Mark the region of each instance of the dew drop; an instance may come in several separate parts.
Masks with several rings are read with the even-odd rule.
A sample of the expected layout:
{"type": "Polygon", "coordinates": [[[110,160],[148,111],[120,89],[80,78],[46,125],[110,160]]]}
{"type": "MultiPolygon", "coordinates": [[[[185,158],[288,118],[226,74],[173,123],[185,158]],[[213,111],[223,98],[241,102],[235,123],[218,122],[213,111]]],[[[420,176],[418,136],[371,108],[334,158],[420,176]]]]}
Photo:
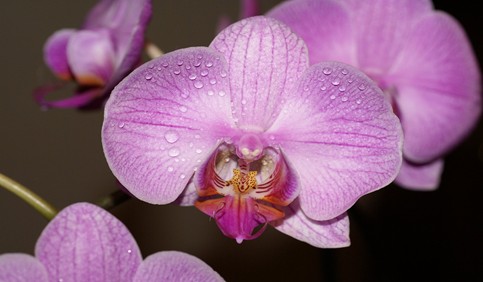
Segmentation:
{"type": "Polygon", "coordinates": [[[193,73],[189,75],[189,79],[191,80],[195,80],[197,77],[197,75],[193,73]]]}
{"type": "Polygon", "coordinates": [[[323,73],[326,75],[330,75],[332,73],[332,69],[328,67],[324,67],[326,68],[323,68],[323,73]]]}
{"type": "Polygon", "coordinates": [[[225,158],[224,162],[225,161],[227,164],[230,160],[230,158],[225,158]]]}
{"type": "Polygon", "coordinates": [[[359,98],[357,101],[356,99],[356,104],[360,105],[362,102],[359,98]]]}
{"type": "Polygon", "coordinates": [[[215,93],[211,90],[207,91],[207,93],[209,96],[213,96],[214,94],[215,93]]]}
{"type": "Polygon", "coordinates": [[[153,76],[151,75],[153,74],[146,74],[145,77],[146,80],[151,80],[153,76]]]}
{"type": "Polygon", "coordinates": [[[183,174],[182,173],[179,177],[182,179],[184,179],[186,176],[183,174]]]}
{"type": "Polygon", "coordinates": [[[194,63],[195,68],[196,67],[199,67],[201,65],[201,61],[198,61],[194,63]]]}
{"type": "Polygon", "coordinates": [[[203,83],[200,81],[195,81],[194,83],[194,87],[198,89],[201,89],[203,87],[203,83]]]}
{"type": "Polygon", "coordinates": [[[346,89],[347,88],[343,85],[341,85],[340,87],[339,85],[339,90],[340,92],[344,92],[346,89]]]}
{"type": "Polygon", "coordinates": [[[170,166],[169,166],[167,170],[169,172],[173,172],[174,168],[170,166]]]}
{"type": "Polygon", "coordinates": [[[209,81],[211,85],[213,85],[217,83],[216,79],[210,79],[210,81],[209,81]]]}
{"type": "Polygon", "coordinates": [[[179,137],[178,133],[172,130],[170,130],[166,132],[164,137],[168,143],[176,143],[174,142],[178,141],[179,137]]]}
{"type": "Polygon", "coordinates": [[[180,105],[179,110],[184,113],[187,112],[187,108],[185,106],[181,106],[180,105]]]}
{"type": "Polygon", "coordinates": [[[225,71],[221,71],[220,74],[221,77],[224,78],[228,75],[227,74],[225,71]]]}
{"type": "Polygon", "coordinates": [[[324,91],[328,88],[324,85],[323,85],[319,88],[323,91],[324,91]]]}
{"type": "Polygon", "coordinates": [[[341,79],[337,78],[332,81],[332,85],[336,86],[340,84],[340,80],[341,79]]]}
{"type": "Polygon", "coordinates": [[[131,251],[133,250],[129,249],[128,248],[127,253],[131,254],[133,252],[131,251]]]}
{"type": "Polygon", "coordinates": [[[227,94],[223,91],[219,91],[218,94],[221,98],[222,97],[226,95],[227,94]]]}
{"type": "Polygon", "coordinates": [[[154,68],[154,64],[150,63],[148,66],[149,69],[153,69],[154,68]]]}
{"type": "Polygon", "coordinates": [[[189,65],[187,65],[185,66],[186,70],[190,70],[191,68],[191,66],[189,65]]]}
{"type": "Polygon", "coordinates": [[[182,62],[181,60],[177,62],[178,67],[179,66],[182,66],[183,64],[183,60],[182,62]]]}
{"type": "Polygon", "coordinates": [[[168,67],[169,65],[169,63],[167,62],[163,62],[162,65],[164,68],[168,67]]]}
{"type": "Polygon", "coordinates": [[[176,69],[172,72],[176,75],[179,75],[181,73],[180,69],[176,69]]]}
{"type": "Polygon", "coordinates": [[[208,70],[205,69],[201,71],[200,74],[203,78],[204,77],[208,75],[208,70]]]}
{"type": "Polygon", "coordinates": [[[343,97],[342,96],[341,101],[345,102],[349,99],[347,97],[343,97]]]}
{"type": "Polygon", "coordinates": [[[180,150],[176,147],[173,148],[172,148],[168,151],[168,155],[172,157],[175,157],[179,155],[180,154],[180,150]]]}
{"type": "Polygon", "coordinates": [[[213,66],[213,62],[209,62],[211,61],[207,62],[206,62],[205,66],[209,68],[213,66]]]}
{"type": "Polygon", "coordinates": [[[241,102],[241,104],[245,105],[247,102],[244,98],[241,102]]]}
{"type": "Polygon", "coordinates": [[[358,89],[362,91],[366,89],[366,88],[365,84],[360,84],[358,87],[358,89]]]}
{"type": "Polygon", "coordinates": [[[343,75],[347,75],[348,73],[347,69],[342,69],[341,72],[343,75]]]}
{"type": "Polygon", "coordinates": [[[124,122],[123,122],[119,124],[119,128],[124,128],[125,124],[124,122]]]}
{"type": "Polygon", "coordinates": [[[330,98],[332,100],[333,100],[337,97],[335,95],[331,95],[330,98]]]}
{"type": "Polygon", "coordinates": [[[196,153],[200,154],[201,152],[202,154],[202,150],[200,149],[196,149],[196,151],[195,149],[196,153]]]}

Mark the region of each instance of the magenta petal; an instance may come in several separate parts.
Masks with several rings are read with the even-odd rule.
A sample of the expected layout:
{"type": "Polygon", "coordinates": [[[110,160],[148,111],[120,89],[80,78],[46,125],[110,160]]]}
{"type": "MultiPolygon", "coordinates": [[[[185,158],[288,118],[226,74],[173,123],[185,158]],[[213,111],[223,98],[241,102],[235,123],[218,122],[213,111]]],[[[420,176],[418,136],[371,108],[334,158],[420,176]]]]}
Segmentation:
{"type": "Polygon", "coordinates": [[[54,73],[59,77],[63,79],[67,79],[71,78],[71,73],[67,57],[67,46],[69,41],[72,36],[76,31],[73,29],[63,29],[56,32],[49,37],[44,46],[44,58],[45,62],[54,73]]]}
{"type": "Polygon", "coordinates": [[[333,62],[314,65],[305,74],[297,88],[290,90],[300,96],[286,101],[280,115],[267,134],[272,137],[274,145],[279,144],[284,151],[287,158],[297,171],[301,187],[300,198],[302,210],[313,220],[329,220],[345,212],[362,196],[385,186],[394,180],[401,164],[402,132],[398,118],[394,115],[390,104],[381,91],[367,76],[348,65],[333,62]]]}
{"type": "Polygon", "coordinates": [[[276,229],[294,238],[319,248],[336,248],[345,247],[350,245],[349,230],[349,218],[345,213],[333,219],[325,221],[316,221],[309,218],[304,214],[300,207],[300,202],[297,200],[284,209],[286,218],[273,223],[272,224],[276,229]]]}
{"type": "Polygon", "coordinates": [[[404,154],[410,161],[426,163],[433,160],[450,149],[470,132],[478,119],[481,107],[481,100],[480,75],[476,60],[463,30],[455,21],[447,15],[442,13],[434,13],[422,19],[415,25],[413,33],[405,38],[405,47],[402,51],[400,59],[394,67],[389,79],[393,80],[399,94],[396,98],[399,109],[405,135],[404,154]]]}
{"type": "Polygon", "coordinates": [[[395,180],[396,184],[408,189],[422,191],[430,191],[434,190],[438,188],[440,182],[440,178],[443,170],[444,162],[441,158],[437,160],[426,164],[412,164],[406,161],[403,161],[399,174],[395,180]]]}
{"type": "Polygon", "coordinates": [[[231,99],[233,103],[233,114],[238,122],[239,128],[256,127],[262,130],[268,128],[280,110],[280,102],[290,94],[289,89],[308,66],[308,54],[304,42],[285,25],[273,19],[259,16],[237,22],[222,31],[213,41],[210,46],[223,54],[228,62],[228,74],[230,86],[231,99]]]}
{"type": "Polygon", "coordinates": [[[27,282],[32,281],[41,282],[45,282],[49,281],[46,269],[44,267],[37,259],[30,255],[18,253],[9,253],[0,255],[0,281],[9,282],[27,282]]]}
{"type": "Polygon", "coordinates": [[[218,141],[228,134],[234,126],[231,116],[230,100],[226,76],[226,63],[221,54],[208,48],[199,47],[178,50],[151,61],[138,68],[116,87],[106,105],[102,137],[104,150],[109,166],[117,178],[134,196],[149,203],[164,204],[172,202],[180,195],[199,165],[206,160],[218,141]]]}
{"type": "Polygon", "coordinates": [[[310,60],[313,63],[324,61],[339,61],[352,64],[355,64],[355,38],[350,16],[344,5],[338,1],[326,0],[328,1],[312,0],[301,0],[297,1],[285,1],[270,11],[267,15],[283,22],[302,38],[309,48],[310,60]]]}
{"type": "Polygon", "coordinates": [[[37,257],[46,268],[49,274],[49,281],[131,281],[142,259],[139,249],[134,239],[128,230],[119,220],[103,209],[88,203],[77,203],[69,206],[61,211],[45,228],[37,241],[35,253],[37,257]]]}
{"type": "Polygon", "coordinates": [[[90,103],[94,100],[101,97],[103,93],[103,89],[96,87],[85,90],[81,92],[76,92],[73,96],[56,100],[47,100],[46,96],[64,87],[65,86],[64,82],[59,84],[42,86],[34,90],[34,98],[37,103],[42,106],[48,108],[52,107],[55,108],[77,108],[82,107],[90,103]]]}
{"type": "Polygon", "coordinates": [[[196,257],[182,252],[174,251],[165,251],[153,254],[147,257],[140,266],[133,280],[131,281],[137,282],[175,281],[198,281],[203,282],[214,281],[224,281],[222,277],[203,261],[196,257]]]}
{"type": "Polygon", "coordinates": [[[67,56],[70,67],[78,83],[82,85],[105,85],[112,75],[115,66],[114,47],[111,41],[109,32],[106,30],[99,30],[95,31],[89,30],[83,30],[75,33],[71,38],[67,46],[67,56]]]}

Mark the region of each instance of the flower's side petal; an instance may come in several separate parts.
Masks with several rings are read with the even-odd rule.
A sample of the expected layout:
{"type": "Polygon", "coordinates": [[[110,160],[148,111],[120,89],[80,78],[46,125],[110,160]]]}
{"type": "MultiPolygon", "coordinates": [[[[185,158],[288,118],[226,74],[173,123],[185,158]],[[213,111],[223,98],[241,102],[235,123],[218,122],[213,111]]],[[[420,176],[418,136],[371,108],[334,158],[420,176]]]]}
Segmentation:
{"type": "Polygon", "coordinates": [[[411,161],[425,163],[439,157],[457,144],[461,139],[465,137],[474,126],[479,116],[481,108],[481,82],[480,73],[471,46],[462,29],[454,19],[444,13],[433,13],[420,21],[414,28],[413,32],[405,38],[405,47],[398,62],[392,71],[391,78],[396,86],[399,94],[395,98],[400,111],[400,116],[405,135],[404,154],[411,161]]]}
{"type": "Polygon", "coordinates": [[[342,2],[346,4],[351,14],[352,24],[355,28],[355,32],[357,43],[357,54],[358,62],[357,66],[369,72],[373,70],[382,71],[388,70],[393,64],[406,40],[406,36],[413,26],[413,21],[431,11],[432,7],[431,1],[427,0],[399,1],[401,0],[372,0],[366,1],[348,0],[342,2]]]}
{"type": "Polygon", "coordinates": [[[440,178],[443,171],[444,163],[443,159],[439,159],[428,164],[416,165],[403,160],[403,162],[399,173],[396,179],[395,178],[395,183],[405,188],[413,190],[422,191],[432,191],[438,188],[440,182],[440,178]]]}
{"type": "Polygon", "coordinates": [[[142,259],[139,249],[134,239],[128,230],[119,220],[103,209],[88,203],[78,203],[69,206],[60,212],[48,225],[43,231],[37,242],[35,252],[37,257],[47,269],[50,281],[72,281],[76,282],[91,281],[131,281],[142,259]]]}
{"type": "Polygon", "coordinates": [[[133,280],[134,282],[177,281],[195,281],[206,282],[225,281],[222,277],[208,265],[197,257],[182,252],[174,251],[163,251],[150,255],[143,261],[136,274],[133,280]]]}
{"type": "Polygon", "coordinates": [[[139,1],[123,0],[114,1],[108,0],[102,0],[91,10],[87,16],[84,24],[84,28],[89,29],[94,29],[105,28],[110,30],[114,47],[116,51],[116,60],[115,71],[108,86],[109,89],[115,86],[140,60],[144,44],[144,35],[152,14],[151,0],[137,0],[139,1]]]}
{"type": "Polygon", "coordinates": [[[149,203],[162,204],[173,202],[183,191],[197,167],[203,163],[219,140],[230,133],[233,127],[227,81],[220,73],[225,73],[225,62],[221,54],[207,47],[198,47],[179,50],[153,60],[136,69],[115,88],[106,104],[102,138],[105,153],[109,166],[117,178],[134,196],[149,203]]]}
{"type": "Polygon", "coordinates": [[[301,206],[306,215],[315,220],[329,220],[348,210],[359,197],[383,187],[391,182],[396,176],[402,161],[402,131],[398,118],[394,115],[390,104],[381,91],[366,75],[351,66],[334,62],[328,62],[312,66],[305,74],[297,88],[291,90],[300,96],[286,101],[279,117],[267,133],[273,141],[272,146],[280,146],[299,176],[301,206]]]}
{"type": "Polygon", "coordinates": [[[286,98],[291,94],[288,90],[308,66],[308,54],[304,42],[285,25],[271,18],[257,16],[237,22],[223,30],[209,46],[223,53],[228,62],[229,69],[227,74],[229,78],[231,98],[233,103],[233,114],[241,128],[256,128],[262,130],[268,128],[280,111],[280,101],[286,98]]]}
{"type": "Polygon", "coordinates": [[[355,64],[355,37],[351,23],[351,19],[349,14],[343,5],[337,1],[327,0],[328,1],[312,0],[302,0],[298,1],[285,1],[268,12],[267,15],[283,22],[302,38],[307,45],[312,63],[317,63],[323,61],[338,61],[350,64],[355,64]]]}
{"type": "Polygon", "coordinates": [[[32,281],[45,282],[49,281],[46,269],[40,262],[40,261],[30,255],[19,253],[9,253],[0,255],[0,281],[7,282],[28,282],[32,281]]]}
{"type": "Polygon", "coordinates": [[[113,73],[114,67],[114,47],[112,44],[108,30],[99,30],[95,31],[83,30],[75,33],[71,38],[67,46],[67,56],[69,64],[77,82],[82,85],[97,85],[101,86],[105,85],[113,73]]]}
{"type": "Polygon", "coordinates": [[[77,108],[85,106],[92,102],[94,100],[101,97],[103,93],[103,89],[98,87],[90,88],[86,90],[77,92],[73,95],[67,98],[63,98],[56,100],[47,100],[46,96],[64,87],[66,85],[63,83],[59,83],[61,84],[47,85],[36,88],[33,94],[35,101],[40,105],[47,108],[77,108]]]}
{"type": "Polygon", "coordinates": [[[277,229],[277,230],[299,240],[319,248],[336,248],[345,247],[350,245],[349,230],[349,218],[345,213],[333,219],[322,221],[316,221],[309,218],[302,212],[298,199],[284,209],[286,217],[271,224],[277,229]]]}
{"type": "Polygon", "coordinates": [[[198,194],[193,179],[187,184],[187,185],[185,189],[184,190],[174,202],[176,204],[182,206],[193,206],[195,202],[198,198],[198,194]]]}
{"type": "Polygon", "coordinates": [[[49,37],[46,42],[44,46],[44,59],[46,64],[59,78],[64,79],[70,79],[72,76],[67,57],[67,46],[70,39],[76,32],[74,29],[63,29],[56,32],[49,37]]]}

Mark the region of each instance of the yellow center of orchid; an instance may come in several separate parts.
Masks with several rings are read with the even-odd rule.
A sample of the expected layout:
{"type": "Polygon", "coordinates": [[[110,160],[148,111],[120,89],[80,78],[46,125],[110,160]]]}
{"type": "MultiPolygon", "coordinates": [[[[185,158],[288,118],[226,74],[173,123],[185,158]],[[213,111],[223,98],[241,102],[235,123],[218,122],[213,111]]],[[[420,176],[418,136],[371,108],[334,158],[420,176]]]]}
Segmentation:
{"type": "Polygon", "coordinates": [[[233,169],[233,178],[227,181],[227,185],[231,185],[233,188],[233,190],[243,194],[252,190],[252,189],[256,189],[257,183],[256,177],[257,175],[257,171],[248,171],[248,173],[244,172],[243,172],[239,169],[233,169]]]}

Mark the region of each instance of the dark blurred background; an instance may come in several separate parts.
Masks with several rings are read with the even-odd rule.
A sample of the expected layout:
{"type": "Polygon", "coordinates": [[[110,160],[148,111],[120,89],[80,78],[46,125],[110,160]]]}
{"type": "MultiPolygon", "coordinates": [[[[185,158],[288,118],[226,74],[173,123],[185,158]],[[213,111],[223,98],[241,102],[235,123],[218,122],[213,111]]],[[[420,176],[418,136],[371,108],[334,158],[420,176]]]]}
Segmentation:
{"type": "MultiPolygon", "coordinates": [[[[405,190],[393,185],[364,197],[350,210],[352,246],[342,249],[320,250],[298,241],[269,228],[259,239],[238,244],[222,235],[215,223],[194,208],[185,208],[172,205],[162,206],[149,205],[133,199],[113,209],[113,214],[123,221],[135,236],[144,256],[163,250],[180,250],[197,256],[207,262],[228,281],[483,281],[483,129],[481,122],[471,136],[447,156],[441,187],[436,192],[416,192],[405,190]]],[[[42,59],[42,47],[48,36],[60,28],[80,26],[85,14],[96,1],[24,0],[20,1],[4,1],[0,7],[1,62],[0,121],[0,172],[27,186],[60,209],[72,203],[82,201],[94,202],[116,189],[115,181],[105,161],[100,140],[100,130],[102,123],[102,111],[84,112],[73,110],[55,110],[43,111],[33,102],[32,89],[54,79],[42,59]]],[[[227,15],[234,19],[238,17],[238,1],[208,0],[154,1],[153,18],[148,30],[148,38],[167,52],[189,46],[208,45],[214,34],[219,15],[227,15]]],[[[13,252],[33,253],[36,239],[47,223],[38,213],[12,194],[0,189],[0,253],[13,252]]],[[[435,8],[448,12],[460,21],[467,32],[481,65],[483,58],[483,17],[477,1],[442,1],[434,1],[435,8]]],[[[266,11],[280,1],[262,0],[262,11],[266,11]]]]}

